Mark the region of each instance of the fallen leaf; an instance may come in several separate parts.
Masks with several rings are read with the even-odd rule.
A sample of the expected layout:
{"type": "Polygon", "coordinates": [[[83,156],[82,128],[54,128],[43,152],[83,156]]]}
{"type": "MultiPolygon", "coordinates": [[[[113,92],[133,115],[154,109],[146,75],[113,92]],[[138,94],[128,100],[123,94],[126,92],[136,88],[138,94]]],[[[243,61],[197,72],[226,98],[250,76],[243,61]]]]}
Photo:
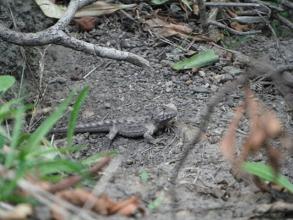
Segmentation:
{"type": "Polygon", "coordinates": [[[278,173],[280,169],[280,165],[281,155],[280,151],[270,146],[267,147],[267,152],[269,160],[269,163],[275,172],[278,173]]]}
{"type": "Polygon", "coordinates": [[[134,215],[138,211],[144,215],[144,209],[140,207],[140,202],[138,198],[133,196],[125,200],[120,201],[116,202],[111,199],[105,194],[98,196],[93,195],[92,192],[89,192],[83,189],[75,189],[73,190],[67,190],[57,193],[56,195],[76,205],[81,207],[87,204],[91,205],[91,210],[92,210],[99,214],[105,215],[120,214],[125,216],[129,216],[134,215]]]}
{"type": "Polygon", "coordinates": [[[172,68],[176,70],[183,70],[187,69],[198,68],[206,66],[214,63],[218,61],[219,57],[215,53],[213,50],[207,50],[202,52],[201,52],[189,58],[187,58],[176,63],[172,65],[172,68]]]}
{"type": "Polygon", "coordinates": [[[243,24],[241,24],[235,21],[236,22],[231,22],[230,25],[233,29],[237,30],[235,31],[244,32],[250,30],[250,29],[249,25],[243,24]]]}
{"type": "Polygon", "coordinates": [[[155,33],[161,36],[168,37],[178,35],[176,36],[180,36],[180,34],[190,34],[192,33],[192,29],[186,25],[184,24],[177,24],[164,21],[168,19],[164,19],[163,21],[163,18],[157,17],[146,20],[145,22],[148,26],[148,28],[144,28],[147,30],[150,29],[155,33]]]}
{"type": "Polygon", "coordinates": [[[279,136],[282,132],[282,127],[281,123],[274,112],[270,111],[267,110],[265,113],[260,116],[260,118],[264,126],[263,126],[267,134],[270,138],[275,138],[279,136]]]}
{"type": "Polygon", "coordinates": [[[197,15],[198,17],[199,13],[199,8],[197,4],[193,4],[192,9],[194,10],[192,10],[194,15],[197,15]]]}
{"type": "MultiPolygon", "coordinates": [[[[79,9],[75,15],[75,17],[95,16],[99,16],[107,14],[111,14],[118,10],[124,9],[128,9],[132,8],[136,6],[136,4],[128,4],[130,5],[122,4],[113,4],[102,1],[98,1],[79,9]]],[[[35,1],[41,9],[46,16],[49,17],[58,19],[62,17],[66,11],[67,7],[63,5],[58,5],[49,0],[35,0],[35,1]]]]}
{"type": "Polygon", "coordinates": [[[113,214],[117,213],[128,217],[133,215],[138,210],[143,214],[144,214],[144,210],[140,208],[140,202],[138,198],[133,196],[123,201],[118,202],[110,208],[110,213],[113,214]]]}
{"type": "Polygon", "coordinates": [[[108,208],[114,204],[105,198],[107,197],[100,197],[100,198],[93,195],[92,193],[82,189],[76,189],[72,190],[66,190],[56,193],[56,195],[69,202],[75,205],[82,207],[86,203],[92,204],[91,208],[92,207],[91,209],[99,214],[106,215],[110,214],[109,213],[108,208]]]}
{"type": "Polygon", "coordinates": [[[95,26],[96,22],[96,18],[94,17],[81,17],[83,18],[78,18],[74,19],[74,21],[78,26],[81,30],[86,31],[91,31],[95,26]]]}
{"type": "Polygon", "coordinates": [[[224,157],[231,162],[233,162],[235,161],[236,153],[235,147],[236,143],[236,130],[242,117],[243,117],[244,111],[244,107],[245,106],[241,105],[236,110],[233,118],[226,132],[226,133],[222,139],[220,145],[220,149],[224,157]]]}
{"type": "Polygon", "coordinates": [[[7,220],[24,220],[29,219],[29,218],[32,214],[33,213],[33,209],[31,205],[29,204],[19,204],[11,210],[7,211],[0,210],[0,219],[7,220]]]}

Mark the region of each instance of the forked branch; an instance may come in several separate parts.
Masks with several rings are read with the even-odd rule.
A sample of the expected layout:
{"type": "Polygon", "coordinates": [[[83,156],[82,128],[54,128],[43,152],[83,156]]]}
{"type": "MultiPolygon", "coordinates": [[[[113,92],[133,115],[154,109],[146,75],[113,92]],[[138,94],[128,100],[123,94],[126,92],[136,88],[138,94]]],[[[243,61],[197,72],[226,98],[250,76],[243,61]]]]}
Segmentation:
{"type": "Polygon", "coordinates": [[[69,48],[100,57],[112,59],[117,60],[126,61],[135,65],[144,67],[149,66],[149,62],[147,60],[140,56],[129,52],[117,50],[113,48],[104,47],[100,46],[77,39],[67,34],[64,30],[65,28],[70,22],[73,19],[74,15],[78,9],[90,3],[94,2],[94,0],[71,0],[67,10],[62,18],[60,18],[56,24],[52,26],[45,30],[39,32],[33,33],[24,33],[11,30],[0,23],[0,38],[5,41],[22,46],[38,46],[50,44],[55,44],[64,46],[69,48]]]}

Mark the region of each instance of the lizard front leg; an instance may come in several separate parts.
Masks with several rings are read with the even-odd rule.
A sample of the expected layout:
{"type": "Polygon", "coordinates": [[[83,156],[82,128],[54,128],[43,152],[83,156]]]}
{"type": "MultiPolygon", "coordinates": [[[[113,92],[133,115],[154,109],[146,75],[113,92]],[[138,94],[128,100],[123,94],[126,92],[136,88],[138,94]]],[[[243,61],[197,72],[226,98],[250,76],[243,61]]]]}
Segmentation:
{"type": "Polygon", "coordinates": [[[150,123],[150,124],[145,125],[146,131],[143,135],[143,136],[146,142],[147,141],[148,143],[155,144],[156,144],[156,141],[154,137],[153,136],[153,135],[157,129],[157,128],[154,124],[150,123]]]}

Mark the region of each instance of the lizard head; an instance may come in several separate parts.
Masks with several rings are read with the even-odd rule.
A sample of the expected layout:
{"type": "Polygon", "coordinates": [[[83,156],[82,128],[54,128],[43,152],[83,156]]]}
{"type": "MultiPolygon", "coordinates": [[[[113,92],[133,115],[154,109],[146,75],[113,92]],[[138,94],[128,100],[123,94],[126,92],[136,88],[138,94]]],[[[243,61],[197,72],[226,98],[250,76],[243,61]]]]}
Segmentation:
{"type": "Polygon", "coordinates": [[[152,119],[157,123],[166,123],[176,118],[178,112],[176,106],[172,103],[170,103],[166,105],[163,105],[153,114],[152,119]]]}

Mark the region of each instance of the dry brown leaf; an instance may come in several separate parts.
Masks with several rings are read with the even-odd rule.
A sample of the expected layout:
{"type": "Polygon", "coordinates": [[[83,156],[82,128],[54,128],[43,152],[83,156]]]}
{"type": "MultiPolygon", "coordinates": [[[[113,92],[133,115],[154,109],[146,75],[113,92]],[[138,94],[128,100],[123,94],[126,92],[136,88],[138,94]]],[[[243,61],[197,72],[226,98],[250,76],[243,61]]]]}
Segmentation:
{"type": "Polygon", "coordinates": [[[260,116],[261,122],[262,120],[263,127],[265,130],[267,135],[271,138],[275,138],[279,136],[282,132],[282,125],[281,123],[274,112],[270,111],[265,111],[265,113],[260,116]]]}
{"type": "Polygon", "coordinates": [[[193,14],[198,16],[199,14],[199,9],[198,4],[193,4],[192,7],[193,14]]]}
{"type": "Polygon", "coordinates": [[[33,209],[31,205],[29,204],[19,204],[13,209],[6,212],[1,210],[0,211],[0,219],[3,220],[24,220],[29,219],[29,218],[32,214],[33,213],[33,209]]]}
{"type": "Polygon", "coordinates": [[[79,29],[83,30],[84,31],[91,31],[95,26],[96,22],[96,18],[94,17],[81,17],[83,18],[78,18],[74,19],[74,22],[78,25],[79,29]]]}
{"type": "MultiPolygon", "coordinates": [[[[267,156],[269,160],[269,163],[278,174],[280,168],[281,154],[279,150],[268,145],[268,141],[272,138],[279,137],[282,133],[282,127],[281,123],[277,118],[275,113],[266,109],[264,105],[255,98],[253,93],[250,89],[246,88],[245,91],[245,108],[239,109],[236,112],[222,141],[220,145],[221,150],[226,159],[227,159],[232,163],[234,174],[239,177],[244,177],[244,174],[242,173],[240,168],[242,163],[248,158],[249,154],[254,153],[258,151],[262,148],[266,149],[267,156]],[[245,110],[249,118],[249,126],[250,130],[245,142],[242,147],[242,151],[236,161],[235,155],[236,129],[238,127],[239,121],[245,110]]],[[[254,182],[256,186],[262,190],[266,191],[269,189],[267,184],[262,183],[258,177],[254,177],[254,182]]]]}
{"type": "Polygon", "coordinates": [[[235,17],[238,15],[233,11],[235,10],[227,9],[226,11],[229,16],[231,17],[235,17]]]}
{"type": "Polygon", "coordinates": [[[93,210],[98,213],[103,215],[107,215],[109,214],[108,209],[109,206],[113,205],[113,203],[111,203],[103,197],[100,198],[93,195],[92,193],[82,189],[76,189],[74,190],[65,190],[57,193],[56,195],[69,202],[78,206],[82,206],[86,203],[89,202],[87,203],[93,204],[92,209],[93,210]]]}
{"type": "Polygon", "coordinates": [[[180,34],[190,34],[192,33],[192,29],[186,25],[184,24],[177,24],[168,22],[158,17],[157,17],[146,20],[145,22],[149,27],[153,31],[157,34],[161,36],[168,37],[173,36],[175,35],[180,36],[180,34]]]}
{"type": "Polygon", "coordinates": [[[235,147],[236,139],[236,130],[243,115],[244,111],[244,107],[245,106],[241,105],[236,110],[233,118],[224,136],[221,141],[220,146],[221,151],[224,157],[231,162],[235,161],[236,153],[235,147]]]}
{"type": "Polygon", "coordinates": [[[254,152],[258,150],[263,144],[266,139],[267,139],[262,121],[260,119],[260,114],[261,114],[263,110],[261,104],[257,102],[251,90],[250,89],[246,89],[245,94],[246,92],[246,103],[250,124],[250,133],[248,137],[248,142],[246,146],[250,148],[248,151],[252,150],[254,152]]]}
{"type": "MultiPolygon", "coordinates": [[[[107,14],[111,14],[118,10],[134,8],[137,4],[128,4],[130,5],[122,4],[114,4],[108,3],[104,1],[97,1],[93,3],[84,7],[77,11],[75,15],[75,17],[95,16],[99,16],[107,14]]],[[[66,6],[54,4],[51,0],[35,0],[35,1],[39,6],[45,15],[52,18],[57,18],[57,19],[61,18],[64,14],[67,8],[66,6]]]]}
{"type": "Polygon", "coordinates": [[[280,165],[281,155],[280,151],[270,146],[268,146],[267,149],[268,159],[269,157],[269,162],[272,167],[275,171],[277,173],[280,169],[280,165]]]}
{"type": "Polygon", "coordinates": [[[255,129],[251,130],[251,132],[249,136],[248,137],[248,142],[247,146],[249,147],[249,152],[256,152],[262,147],[265,142],[267,138],[267,136],[263,129],[264,128],[257,126],[259,127],[255,127],[255,129]]]}
{"type": "Polygon", "coordinates": [[[92,210],[99,214],[105,215],[120,214],[125,216],[129,216],[133,215],[137,210],[143,214],[144,214],[144,210],[139,206],[140,203],[138,198],[136,197],[131,197],[128,199],[119,202],[115,202],[108,197],[108,196],[104,194],[98,197],[87,191],[83,189],[77,189],[73,190],[68,190],[57,193],[56,195],[78,206],[84,206],[87,202],[87,204],[91,204],[92,210]]]}
{"type": "Polygon", "coordinates": [[[136,211],[140,211],[143,215],[144,214],[144,210],[140,207],[140,201],[137,197],[133,196],[123,201],[117,202],[117,204],[110,208],[110,213],[113,214],[117,213],[128,217],[133,215],[136,211]]]}
{"type": "Polygon", "coordinates": [[[249,25],[241,24],[235,21],[236,22],[231,22],[230,26],[235,30],[240,32],[244,32],[250,30],[250,29],[249,25]]]}

